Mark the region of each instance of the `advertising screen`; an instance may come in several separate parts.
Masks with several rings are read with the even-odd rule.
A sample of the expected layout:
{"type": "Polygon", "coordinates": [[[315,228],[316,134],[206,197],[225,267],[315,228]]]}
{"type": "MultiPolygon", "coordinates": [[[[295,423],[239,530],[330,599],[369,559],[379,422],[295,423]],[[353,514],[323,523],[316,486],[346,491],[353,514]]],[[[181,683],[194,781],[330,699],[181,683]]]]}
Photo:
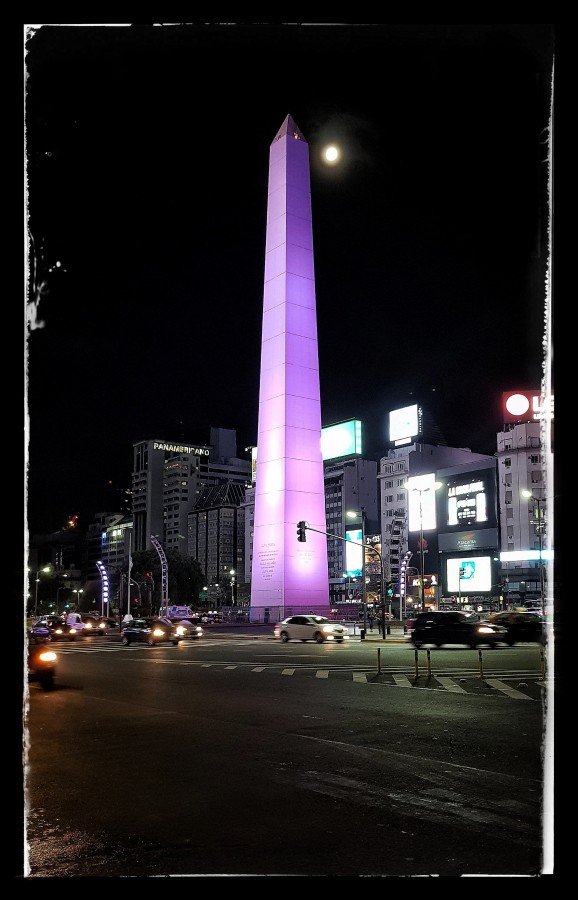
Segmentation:
{"type": "Polygon", "coordinates": [[[361,577],[363,573],[362,562],[362,555],[363,551],[362,544],[362,529],[346,530],[346,542],[345,546],[346,552],[346,573],[348,577],[361,577]],[[353,541],[357,543],[350,543],[353,541]]]}
{"type": "Polygon", "coordinates": [[[397,445],[399,445],[411,442],[412,438],[421,434],[421,418],[422,410],[415,404],[410,406],[391,411],[389,414],[389,440],[397,445]]]}
{"type": "Polygon", "coordinates": [[[350,420],[321,428],[321,448],[323,461],[344,456],[361,455],[362,451],[361,426],[361,420],[350,420]]]}
{"type": "Polygon", "coordinates": [[[440,499],[439,509],[440,517],[439,527],[441,532],[449,531],[453,532],[496,527],[497,523],[495,466],[484,468],[480,468],[463,475],[453,475],[446,478],[443,490],[439,491],[440,499]]]}
{"type": "Polygon", "coordinates": [[[490,592],[492,587],[492,573],[491,564],[492,558],[488,556],[479,556],[473,557],[466,556],[447,560],[447,591],[453,594],[462,595],[472,593],[490,592]]]}

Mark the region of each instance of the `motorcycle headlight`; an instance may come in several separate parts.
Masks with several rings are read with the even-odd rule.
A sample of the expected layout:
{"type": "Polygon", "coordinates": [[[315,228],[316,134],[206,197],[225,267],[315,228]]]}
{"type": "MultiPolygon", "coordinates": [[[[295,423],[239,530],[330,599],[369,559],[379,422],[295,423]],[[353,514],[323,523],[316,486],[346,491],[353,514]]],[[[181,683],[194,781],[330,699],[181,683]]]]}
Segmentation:
{"type": "Polygon", "coordinates": [[[39,659],[43,662],[55,662],[57,658],[56,653],[52,651],[45,651],[40,654],[39,659]]]}

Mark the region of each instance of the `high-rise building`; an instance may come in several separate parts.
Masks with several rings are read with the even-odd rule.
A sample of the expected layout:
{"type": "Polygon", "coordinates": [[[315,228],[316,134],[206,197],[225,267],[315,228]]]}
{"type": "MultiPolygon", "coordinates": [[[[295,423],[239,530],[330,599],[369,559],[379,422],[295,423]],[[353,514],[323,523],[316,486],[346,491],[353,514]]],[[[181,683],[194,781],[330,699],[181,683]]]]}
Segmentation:
{"type": "Polygon", "coordinates": [[[151,536],[155,536],[165,550],[175,550],[184,554],[187,550],[188,515],[194,508],[204,488],[226,483],[249,484],[251,479],[251,461],[236,457],[236,431],[229,429],[211,428],[209,445],[157,439],[138,442],[133,446],[134,458],[132,480],[134,535],[132,552],[151,550],[151,536]]]}
{"type": "Polygon", "coordinates": [[[293,610],[329,611],[329,600],[323,464],[321,446],[321,412],[309,164],[309,148],[300,130],[288,114],[270,147],[259,401],[251,591],[251,613],[257,619],[266,608],[276,617],[293,610]],[[309,523],[304,542],[297,539],[297,522],[309,523]]]}

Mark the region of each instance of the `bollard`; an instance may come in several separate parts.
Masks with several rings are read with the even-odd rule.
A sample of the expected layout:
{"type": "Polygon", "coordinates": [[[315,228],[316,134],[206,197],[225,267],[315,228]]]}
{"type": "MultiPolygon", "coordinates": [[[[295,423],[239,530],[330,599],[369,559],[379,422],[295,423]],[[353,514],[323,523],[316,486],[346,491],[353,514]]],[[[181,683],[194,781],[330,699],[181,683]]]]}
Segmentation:
{"type": "Polygon", "coordinates": [[[431,650],[427,648],[426,652],[427,660],[427,677],[431,679],[431,650]]]}
{"type": "Polygon", "coordinates": [[[478,649],[479,662],[480,674],[480,678],[484,679],[483,667],[483,663],[482,650],[478,649]]]}
{"type": "Polygon", "coordinates": [[[388,634],[389,636],[391,632],[391,628],[389,624],[387,624],[386,629],[387,636],[388,634]]]}
{"type": "Polygon", "coordinates": [[[415,672],[415,676],[417,680],[419,672],[418,651],[417,647],[414,651],[415,672]]]}
{"type": "Polygon", "coordinates": [[[360,629],[360,639],[361,641],[365,640],[366,634],[366,632],[364,628],[360,629]]]}
{"type": "Polygon", "coordinates": [[[380,661],[381,648],[377,647],[377,674],[381,674],[381,659],[380,661]]]}
{"type": "Polygon", "coordinates": [[[541,671],[541,677],[544,682],[545,679],[545,656],[544,649],[540,648],[541,671]]]}

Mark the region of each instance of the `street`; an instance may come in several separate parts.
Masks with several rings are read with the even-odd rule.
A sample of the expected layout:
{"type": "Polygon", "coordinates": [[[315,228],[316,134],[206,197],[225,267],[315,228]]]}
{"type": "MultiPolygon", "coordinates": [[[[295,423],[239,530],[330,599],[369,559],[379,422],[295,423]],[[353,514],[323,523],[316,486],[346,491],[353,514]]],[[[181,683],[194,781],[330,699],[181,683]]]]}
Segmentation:
{"type": "Polygon", "coordinates": [[[199,642],[189,641],[177,646],[123,648],[115,638],[96,638],[59,647],[58,689],[45,693],[31,685],[25,727],[29,740],[27,783],[29,817],[24,869],[25,877],[224,876],[536,875],[542,872],[551,827],[542,820],[544,777],[541,759],[547,686],[540,674],[540,649],[529,645],[483,652],[483,678],[477,650],[432,650],[428,675],[424,649],[416,678],[414,650],[401,642],[381,646],[377,673],[378,648],[369,642],[338,646],[293,643],[215,632],[199,642]]]}

